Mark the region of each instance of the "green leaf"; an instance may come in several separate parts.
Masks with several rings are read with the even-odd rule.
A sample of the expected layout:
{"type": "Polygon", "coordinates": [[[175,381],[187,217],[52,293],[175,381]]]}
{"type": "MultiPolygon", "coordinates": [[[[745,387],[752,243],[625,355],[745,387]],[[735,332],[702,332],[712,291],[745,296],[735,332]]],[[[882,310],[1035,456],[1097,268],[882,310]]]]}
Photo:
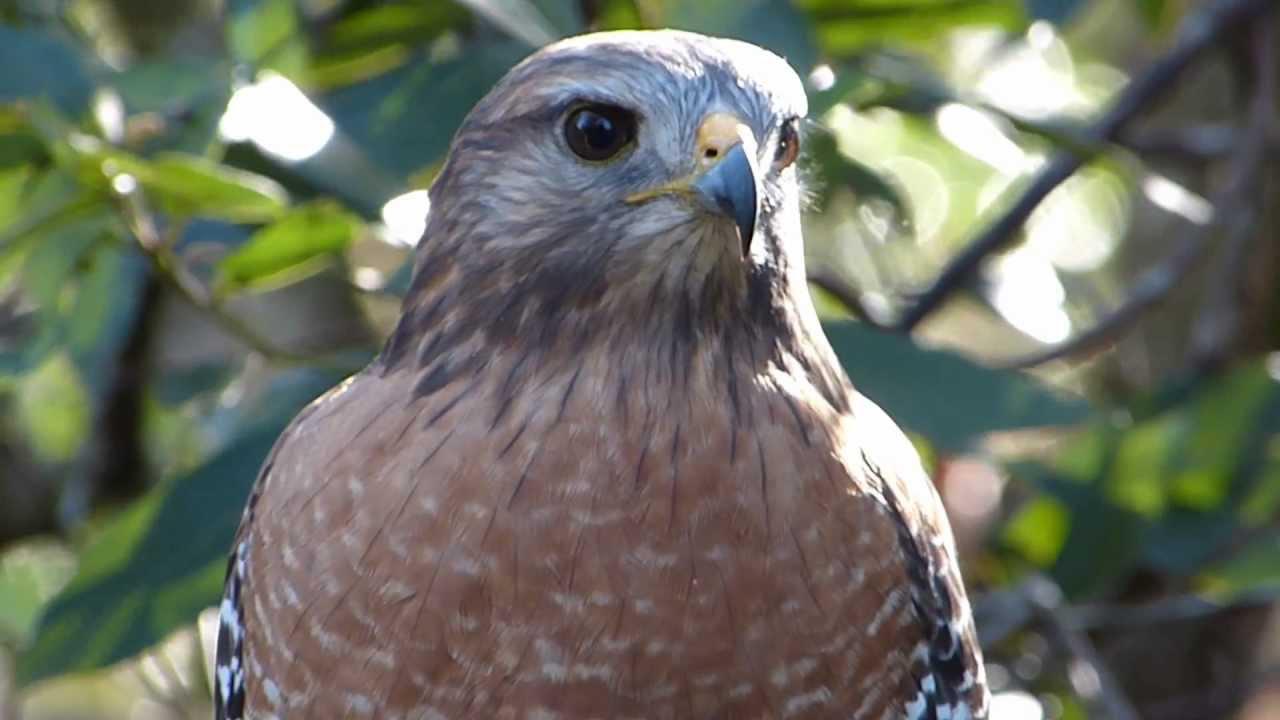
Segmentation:
{"type": "Polygon", "coordinates": [[[1260,526],[1270,521],[1280,513],[1280,436],[1270,435],[1262,447],[1261,467],[1252,487],[1242,500],[1239,509],[1240,518],[1245,525],[1253,527],[1260,526]]]}
{"type": "Polygon", "coordinates": [[[1226,560],[1203,573],[1200,582],[1204,589],[1227,600],[1237,596],[1262,590],[1280,589],[1280,532],[1271,532],[1258,537],[1226,560]]]}
{"type": "Polygon", "coordinates": [[[835,76],[830,86],[822,90],[809,89],[809,117],[814,118],[821,118],[837,104],[846,102],[850,107],[859,108],[872,104],[884,94],[884,82],[866,71],[860,64],[851,62],[829,67],[835,76]]]}
{"type": "Polygon", "coordinates": [[[903,193],[884,176],[839,149],[835,134],[824,129],[819,129],[809,135],[806,144],[806,152],[813,160],[812,164],[817,170],[821,181],[818,185],[819,192],[825,201],[834,190],[843,188],[852,192],[856,201],[863,205],[879,205],[885,207],[889,222],[904,238],[913,235],[912,212],[903,193]]]}
{"type": "Polygon", "coordinates": [[[1142,542],[1144,549],[1142,561],[1146,568],[1165,574],[1183,576],[1201,569],[1207,561],[1215,557],[1237,532],[1240,526],[1235,513],[1227,509],[1204,512],[1173,508],[1166,512],[1146,530],[1142,542]]]}
{"type": "Polygon", "coordinates": [[[1108,497],[1117,505],[1148,517],[1155,517],[1164,511],[1167,501],[1167,475],[1170,459],[1178,434],[1180,418],[1170,415],[1136,426],[1121,436],[1114,463],[1108,478],[1106,489],[1108,497]]]}
{"type": "Polygon", "coordinates": [[[89,435],[91,406],[90,395],[74,365],[65,354],[56,354],[51,356],[17,385],[15,417],[37,457],[47,463],[63,463],[74,458],[89,435]]]}
{"type": "Polygon", "coordinates": [[[1068,509],[1060,502],[1050,496],[1041,496],[1022,507],[1007,523],[1001,535],[1004,543],[1041,568],[1047,568],[1057,559],[1065,543],[1070,527],[1071,519],[1068,509]]]}
{"type": "MultiPolygon", "coordinates": [[[[6,253],[13,242],[8,231],[29,210],[23,202],[23,194],[35,175],[34,168],[23,165],[6,167],[0,164],[0,254],[6,253]]],[[[4,287],[5,276],[0,273],[0,288],[4,287]]],[[[4,138],[0,137],[0,143],[4,138]]]]}
{"type": "Polygon", "coordinates": [[[287,204],[287,195],[282,187],[269,178],[220,164],[203,157],[179,153],[160,153],[152,162],[121,155],[110,155],[119,170],[133,175],[143,186],[154,200],[171,216],[177,218],[203,217],[241,223],[251,223],[273,220],[283,213],[287,204]]]}
{"type": "Polygon", "coordinates": [[[779,0],[707,0],[696,2],[672,2],[666,4],[666,10],[657,21],[658,25],[719,36],[733,37],[765,47],[786,58],[803,78],[817,61],[818,54],[812,34],[812,27],[790,2],[779,0]]]}
{"type": "Polygon", "coordinates": [[[405,177],[442,159],[455,130],[470,110],[505,72],[529,52],[522,44],[504,40],[496,42],[471,42],[462,54],[407,66],[367,82],[340,89],[317,98],[317,102],[375,163],[405,177]]]}
{"type": "Polygon", "coordinates": [[[555,30],[559,37],[565,37],[581,33],[585,31],[583,12],[584,3],[579,0],[531,0],[555,30]]]}
{"type": "Polygon", "coordinates": [[[28,541],[7,549],[0,556],[0,646],[16,646],[29,641],[41,609],[55,591],[69,580],[74,570],[74,556],[61,545],[46,541],[28,541]]]}
{"type": "Polygon", "coordinates": [[[228,48],[233,59],[256,70],[273,69],[283,75],[296,78],[302,74],[307,64],[307,51],[306,40],[300,33],[296,6],[294,0],[231,0],[225,32],[228,48]]]}
{"type": "Polygon", "coordinates": [[[222,260],[218,267],[218,284],[220,292],[256,285],[282,273],[301,270],[305,264],[314,266],[313,260],[326,256],[331,256],[346,249],[356,237],[361,227],[360,219],[331,202],[322,201],[294,209],[277,221],[254,233],[244,245],[222,260]]]}
{"type": "Polygon", "coordinates": [[[1052,470],[1063,478],[1082,483],[1091,483],[1101,477],[1108,466],[1115,443],[1115,430],[1110,423],[1104,421],[1094,423],[1069,437],[1061,443],[1052,463],[1052,470]]]}
{"type": "Polygon", "coordinates": [[[513,38],[520,40],[532,48],[537,48],[547,44],[563,36],[536,4],[527,0],[455,0],[513,38]]]}
{"type": "Polygon", "coordinates": [[[21,29],[0,25],[0,96],[0,103],[44,98],[52,102],[64,112],[77,115],[85,109],[93,89],[92,81],[84,60],[74,48],[59,38],[34,29],[21,29]]]}
{"type": "Polygon", "coordinates": [[[400,264],[383,286],[381,292],[401,299],[407,294],[412,282],[415,261],[410,257],[400,264]]]}
{"type": "Polygon", "coordinates": [[[1195,516],[1212,525],[1218,515],[1233,516],[1224,508],[1248,501],[1245,490],[1264,482],[1267,462],[1267,437],[1280,427],[1280,392],[1261,361],[1256,361],[1202,382],[1169,409],[1122,431],[1111,429],[1116,449],[1113,462],[1101,486],[1112,502],[1155,521],[1173,510],[1196,510],[1178,522],[1190,526],[1195,516]]]}
{"type": "Polygon", "coordinates": [[[128,657],[156,643],[178,627],[193,620],[201,609],[217,604],[228,552],[246,497],[259,468],[286,422],[307,402],[337,381],[336,374],[307,370],[289,376],[262,399],[263,416],[246,423],[234,439],[195,470],[162,485],[113,519],[83,554],[75,579],[51,602],[40,621],[33,644],[19,658],[17,677],[24,684],[59,674],[98,668],[128,657]]]}
{"type": "Polygon", "coordinates": [[[149,264],[141,254],[122,242],[100,243],[87,258],[88,265],[80,274],[74,301],[65,319],[66,331],[65,341],[80,374],[96,399],[108,391],[125,343],[134,329],[149,271],[149,264]]]}
{"type": "Polygon", "coordinates": [[[9,223],[0,225],[0,252],[7,252],[26,240],[48,235],[71,223],[83,220],[86,216],[99,215],[106,208],[102,198],[76,192],[74,188],[63,183],[70,179],[58,173],[47,173],[45,177],[35,181],[29,193],[15,192],[13,198],[22,200],[24,213],[9,223]]]}
{"type": "Polygon", "coordinates": [[[1178,5],[1167,0],[1130,0],[1136,3],[1143,19],[1149,28],[1156,30],[1164,30],[1174,23],[1177,17],[1178,5]]]}
{"type": "Polygon", "coordinates": [[[597,9],[592,29],[602,31],[625,30],[642,28],[646,27],[642,19],[635,0],[601,0],[596,5],[597,9]]]}
{"type": "Polygon", "coordinates": [[[246,223],[261,222],[273,219],[282,213],[287,203],[287,193],[278,183],[264,176],[231,167],[199,155],[179,152],[163,152],[146,159],[107,144],[97,138],[76,131],[55,110],[38,104],[31,109],[32,126],[42,135],[63,168],[72,174],[81,184],[107,197],[108,186],[122,175],[130,175],[147,190],[149,199],[176,220],[204,217],[246,223]]]}
{"type": "Polygon", "coordinates": [[[798,0],[797,4],[812,15],[822,50],[836,56],[845,56],[874,45],[910,45],[923,48],[939,41],[957,28],[969,26],[996,27],[1012,31],[1022,28],[1026,22],[1026,12],[1021,0],[798,0]]]}
{"type": "Polygon", "coordinates": [[[225,99],[229,92],[232,69],[225,59],[203,57],[179,56],[170,58],[137,62],[110,77],[110,84],[120,95],[130,113],[145,112],[173,112],[186,109],[205,100],[225,99]]]}
{"type": "Polygon", "coordinates": [[[92,249],[110,234],[114,221],[99,208],[92,208],[84,212],[58,212],[49,216],[42,215],[39,234],[30,231],[20,237],[28,238],[18,250],[9,250],[21,259],[21,287],[23,294],[34,306],[31,321],[35,327],[31,335],[17,338],[17,344],[11,345],[8,337],[0,337],[0,374],[22,374],[28,372],[45,360],[49,353],[66,342],[70,322],[74,319],[71,314],[78,293],[77,278],[82,260],[88,256],[92,249]]]}
{"type": "Polygon", "coordinates": [[[364,53],[378,51],[394,45],[425,45],[449,30],[459,28],[470,15],[454,4],[446,2],[405,4],[380,4],[359,10],[343,17],[322,31],[322,43],[326,53],[364,53]]]}
{"type": "Polygon", "coordinates": [[[911,114],[932,118],[933,113],[944,104],[962,101],[946,79],[940,75],[940,69],[929,63],[924,56],[899,52],[892,48],[862,51],[854,59],[835,65],[836,83],[828,92],[837,101],[844,102],[856,110],[878,107],[890,107],[911,114]]]}
{"type": "Polygon", "coordinates": [[[146,154],[162,151],[181,151],[204,155],[215,141],[217,127],[231,94],[231,67],[224,58],[185,57],[135,63],[110,79],[111,86],[119,93],[130,116],[151,112],[162,124],[150,129],[151,137],[135,131],[130,138],[130,147],[143,147],[146,154]]]}
{"type": "Polygon", "coordinates": [[[7,132],[0,128],[0,172],[10,169],[28,169],[29,165],[42,164],[48,159],[48,154],[39,137],[34,133],[25,128],[22,128],[7,132]]]}
{"type": "Polygon", "coordinates": [[[1100,477],[1095,476],[1088,482],[1081,482],[1079,478],[1065,477],[1037,464],[1021,463],[1012,468],[1015,475],[1061,505],[1070,519],[1066,538],[1059,545],[1060,549],[1053,561],[1050,574],[1070,597],[1090,596],[1106,589],[1132,572],[1142,558],[1147,523],[1143,518],[1109,501],[1102,490],[1100,477]]]}
{"type": "Polygon", "coordinates": [[[450,2],[406,4],[381,4],[359,10],[345,16],[323,29],[320,38],[321,49],[312,67],[313,88],[335,88],[367,80],[404,65],[413,59],[416,49],[426,47],[447,32],[462,28],[471,17],[465,10],[450,2]]]}
{"type": "Polygon", "coordinates": [[[1183,506],[1206,510],[1217,508],[1226,500],[1250,446],[1257,441],[1257,434],[1269,429],[1259,421],[1265,407],[1276,400],[1278,386],[1261,362],[1253,362],[1214,379],[1197,392],[1191,406],[1177,411],[1187,429],[1179,439],[1172,458],[1171,499],[1183,506]]]}
{"type": "Polygon", "coordinates": [[[948,451],[966,450],[984,434],[1000,431],[1073,425],[1087,418],[1090,412],[1086,403],[1050,392],[1033,379],[1015,372],[988,369],[950,352],[920,348],[907,336],[881,332],[855,322],[836,322],[824,324],[826,334],[857,389],[877,403],[906,428],[921,434],[948,451]]]}
{"type": "Polygon", "coordinates": [[[380,4],[346,15],[321,31],[319,39],[320,49],[311,68],[312,88],[330,88],[354,85],[401,67],[413,58],[420,47],[428,47],[447,33],[465,28],[472,15],[454,3],[417,3],[413,4],[380,4]]]}
{"type": "Polygon", "coordinates": [[[1066,24],[1081,10],[1087,5],[1086,0],[1025,0],[1028,15],[1033,18],[1050,22],[1059,25],[1066,24]]]}
{"type": "Polygon", "coordinates": [[[155,400],[164,406],[177,407],[201,395],[223,388],[234,376],[233,368],[226,364],[215,360],[211,360],[200,364],[162,371],[152,384],[155,400]]]}

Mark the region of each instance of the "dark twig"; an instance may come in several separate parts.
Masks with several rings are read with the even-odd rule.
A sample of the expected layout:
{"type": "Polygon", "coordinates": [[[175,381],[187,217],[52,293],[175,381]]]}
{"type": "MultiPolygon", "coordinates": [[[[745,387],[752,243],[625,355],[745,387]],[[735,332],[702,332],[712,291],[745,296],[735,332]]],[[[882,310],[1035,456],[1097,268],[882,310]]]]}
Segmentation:
{"type": "Polygon", "coordinates": [[[139,496],[148,486],[149,474],[143,437],[148,366],[147,358],[156,327],[161,285],[154,272],[146,272],[139,282],[138,298],[122,342],[115,353],[103,361],[107,381],[105,389],[95,410],[95,433],[86,461],[85,475],[89,477],[88,489],[95,499],[127,500],[139,496]]]}
{"type": "MultiPolygon", "coordinates": [[[[1010,588],[989,592],[974,599],[973,608],[982,646],[989,651],[1016,633],[1033,626],[1041,627],[1070,658],[1069,679],[1080,696],[1095,705],[1090,717],[1137,718],[1137,713],[1089,639],[1088,633],[1113,631],[1119,629],[1161,632],[1158,626],[1203,620],[1227,613],[1271,606],[1280,598],[1280,589],[1271,587],[1240,594],[1223,603],[1193,594],[1170,596],[1139,605],[1104,603],[1071,606],[1063,603],[1060,589],[1050,580],[1041,576],[1033,576],[1010,588]]],[[[1181,698],[1179,704],[1170,699],[1148,716],[1163,718],[1222,717],[1227,710],[1213,710],[1209,708],[1233,708],[1239,698],[1280,681],[1279,665],[1266,668],[1227,687],[1219,687],[1193,697],[1181,698]],[[1203,708],[1203,712],[1187,711],[1193,707],[1203,708]]]]}
{"type": "Polygon", "coordinates": [[[1023,584],[1023,592],[1036,618],[1053,640],[1071,657],[1068,669],[1068,678],[1077,694],[1092,706],[1091,717],[1104,717],[1113,720],[1138,720],[1140,716],[1099,654],[1086,634],[1071,626],[1065,619],[1062,602],[1062,593],[1056,584],[1044,577],[1035,577],[1023,584]]]}
{"type": "MultiPolygon", "coordinates": [[[[1193,360],[1198,367],[1211,367],[1224,358],[1233,338],[1238,337],[1245,321],[1241,305],[1249,263],[1257,255],[1253,251],[1262,234],[1252,223],[1247,229],[1232,234],[1207,286],[1207,297],[1194,326],[1192,340],[1193,360]]],[[[1255,28],[1242,61],[1248,65],[1238,73],[1245,78],[1241,83],[1251,90],[1248,136],[1242,143],[1249,146],[1242,151],[1266,154],[1269,134],[1275,121],[1275,90],[1278,58],[1275,45],[1277,36],[1275,23],[1261,23],[1255,28]]],[[[1258,170],[1251,176],[1247,188],[1240,189],[1259,208],[1262,201],[1258,170]]],[[[1258,211],[1254,219],[1260,219],[1262,213],[1258,211]]]]}
{"type": "Polygon", "coordinates": [[[148,209],[141,187],[119,182],[115,191],[115,197],[123,215],[137,241],[138,246],[148,257],[161,278],[191,305],[207,314],[221,329],[253,351],[274,362],[285,364],[320,364],[323,358],[292,352],[279,347],[264,338],[252,328],[226,309],[191,272],[172,249],[178,231],[172,230],[162,235],[157,226],[156,219],[148,209]]]}
{"type": "MultiPolygon", "coordinates": [[[[1216,601],[1197,594],[1173,595],[1141,604],[1096,603],[1063,607],[1058,611],[1062,621],[1069,629],[1079,632],[1106,631],[1123,628],[1130,629],[1195,621],[1245,609],[1270,606],[1280,601],[1280,588],[1268,587],[1232,596],[1228,601],[1216,601]]],[[[1027,600],[1025,587],[1015,586],[1011,588],[991,591],[974,598],[973,607],[982,646],[991,649],[1032,622],[1034,614],[1027,600]]]]}
{"type": "MultiPolygon", "coordinates": [[[[1002,363],[1003,367],[1011,369],[1025,369],[1097,351],[1111,344],[1149,309],[1163,301],[1197,265],[1209,247],[1208,237],[1216,226],[1194,226],[1175,251],[1164,263],[1141,276],[1134,284],[1134,289],[1123,303],[1088,329],[1064,342],[1041,351],[1002,363]]],[[[1251,230],[1253,216],[1240,208],[1229,224],[1229,234],[1232,239],[1251,230]]]]}
{"type": "MultiPolygon", "coordinates": [[[[1082,139],[1088,145],[1101,145],[1115,140],[1141,112],[1171,87],[1175,81],[1200,54],[1220,39],[1225,33],[1280,7],[1274,0],[1212,0],[1184,20],[1174,47],[1134,80],[1100,118],[1086,129],[1082,139]]],[[[965,284],[977,270],[985,258],[1015,242],[1020,229],[1035,209],[1054,189],[1077,171],[1088,159],[1072,152],[1058,152],[1015,202],[957,256],[894,326],[907,333],[938,308],[953,291],[965,284]]]]}
{"type": "Polygon", "coordinates": [[[292,362],[303,362],[306,358],[276,348],[232,314],[224,312],[196,277],[185,267],[172,248],[172,238],[163,238],[157,228],[154,217],[146,210],[140,188],[133,188],[125,192],[118,192],[117,197],[124,215],[143,252],[148,255],[161,277],[191,305],[209,314],[222,329],[253,350],[267,357],[292,362]]]}
{"type": "Polygon", "coordinates": [[[1280,601],[1280,588],[1270,587],[1240,594],[1225,602],[1217,602],[1195,594],[1171,596],[1138,605],[1122,605],[1106,603],[1075,606],[1065,613],[1065,622],[1074,630],[1087,631],[1145,627],[1198,620],[1238,610],[1269,606],[1280,601]]]}
{"type": "MultiPolygon", "coordinates": [[[[1237,143],[1238,128],[1226,123],[1197,125],[1178,128],[1148,129],[1124,138],[1121,143],[1124,147],[1141,156],[1159,160],[1182,161],[1189,163],[1203,163],[1221,160],[1231,155],[1237,143]]],[[[1266,150],[1269,159],[1273,160],[1280,156],[1280,128],[1269,129],[1266,150]]]]}
{"type": "Polygon", "coordinates": [[[1233,677],[1203,692],[1187,695],[1169,697],[1147,707],[1149,717],[1160,718],[1164,720],[1200,720],[1204,718],[1227,717],[1239,708],[1242,702],[1261,690],[1280,685],[1280,663],[1263,667],[1242,677],[1233,677]]]}
{"type": "MultiPolygon", "coordinates": [[[[1118,307],[1087,330],[1060,344],[1004,364],[1009,368],[1026,368],[1092,352],[1112,343],[1146,311],[1166,298],[1198,264],[1211,246],[1210,240],[1216,231],[1224,231],[1229,249],[1244,246],[1255,230],[1256,213],[1250,202],[1256,199],[1256,193],[1251,192],[1261,168],[1275,99],[1269,87],[1256,82],[1249,106],[1248,124],[1237,142],[1225,182],[1213,198],[1214,214],[1211,224],[1190,227],[1171,255],[1161,264],[1140,277],[1129,297],[1118,307]]],[[[1271,41],[1273,34],[1268,27],[1258,30],[1258,45],[1265,45],[1271,41]]],[[[1258,51],[1259,61],[1274,62],[1272,48],[1258,51]]],[[[1273,73],[1265,70],[1260,77],[1273,81],[1273,73]]]]}
{"type": "Polygon", "coordinates": [[[1086,330],[1064,342],[1036,352],[1001,363],[1001,367],[1009,369],[1025,369],[1064,359],[1086,355],[1109,346],[1147,310],[1162,301],[1195,266],[1208,246],[1203,240],[1204,232],[1196,232],[1162,265],[1144,274],[1135,284],[1135,288],[1127,299],[1117,308],[1086,330]]]}
{"type": "Polygon", "coordinates": [[[884,325],[875,318],[862,301],[857,290],[846,281],[829,270],[816,269],[810,272],[807,279],[809,283],[831,296],[842,305],[845,310],[857,320],[877,328],[885,329],[884,325]]]}
{"type": "MultiPolygon", "coordinates": [[[[1090,632],[1141,628],[1197,621],[1237,611],[1270,606],[1280,601],[1280,588],[1268,587],[1238,594],[1225,601],[1216,601],[1197,594],[1174,595],[1139,604],[1095,603],[1060,607],[1056,612],[1061,623],[1072,632],[1090,632]]],[[[991,591],[974,598],[973,609],[983,649],[993,648],[1032,623],[1037,615],[1028,598],[1028,583],[1009,588],[991,591]]],[[[1041,581],[1037,578],[1032,583],[1041,581]]]]}

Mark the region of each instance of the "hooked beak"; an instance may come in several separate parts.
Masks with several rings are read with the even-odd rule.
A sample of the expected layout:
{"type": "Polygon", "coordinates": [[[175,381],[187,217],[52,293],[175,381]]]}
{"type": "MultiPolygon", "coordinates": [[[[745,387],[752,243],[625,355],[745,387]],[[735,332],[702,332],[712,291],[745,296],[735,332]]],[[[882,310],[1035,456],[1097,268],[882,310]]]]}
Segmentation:
{"type": "Polygon", "coordinates": [[[755,162],[756,142],[748,126],[734,115],[717,111],[704,118],[697,131],[695,150],[695,162],[697,169],[692,175],[662,186],[637,193],[627,198],[627,203],[642,203],[663,195],[680,195],[688,197],[705,210],[733,221],[738,231],[742,256],[747,258],[754,233],[759,206],[758,177],[755,162]]]}
{"type": "Polygon", "coordinates": [[[742,142],[738,142],[726,151],[719,161],[694,181],[691,186],[700,202],[709,210],[719,213],[733,220],[738,230],[743,258],[748,255],[754,232],[758,208],[757,179],[753,161],[742,142]]]}

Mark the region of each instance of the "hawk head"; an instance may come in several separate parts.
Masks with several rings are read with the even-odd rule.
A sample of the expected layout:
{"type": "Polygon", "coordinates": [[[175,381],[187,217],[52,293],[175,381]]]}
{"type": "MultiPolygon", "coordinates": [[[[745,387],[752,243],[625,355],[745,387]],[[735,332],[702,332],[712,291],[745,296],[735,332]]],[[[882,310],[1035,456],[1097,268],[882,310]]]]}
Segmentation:
{"type": "Polygon", "coordinates": [[[794,70],[779,56],[749,43],[673,31],[600,33],[566,40],[540,50],[508,73],[471,112],[455,136],[447,159],[430,192],[431,209],[404,315],[383,359],[393,367],[411,356],[434,358],[443,348],[500,344],[581,345],[596,339],[623,349],[640,337],[652,346],[671,346],[673,355],[707,337],[794,334],[795,315],[813,315],[804,282],[796,160],[799,149],[799,123],[808,110],[803,85],[794,70]]]}

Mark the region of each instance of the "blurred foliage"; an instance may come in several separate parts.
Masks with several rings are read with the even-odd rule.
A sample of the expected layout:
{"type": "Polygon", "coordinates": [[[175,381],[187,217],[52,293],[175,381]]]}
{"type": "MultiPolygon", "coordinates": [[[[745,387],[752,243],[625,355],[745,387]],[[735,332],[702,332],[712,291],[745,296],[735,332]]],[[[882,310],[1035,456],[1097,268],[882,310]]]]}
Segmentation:
{"type": "MultiPolygon", "coordinates": [[[[1183,622],[1225,623],[1213,608],[1265,607],[1280,588],[1280,371],[1276,358],[1277,254],[1263,244],[1235,254],[1226,239],[1174,288],[1183,293],[1090,363],[1052,364],[1031,374],[999,368],[1011,359],[1063,342],[1122,305],[1143,269],[1163,262],[1169,239],[1203,219],[1210,187],[1233,150],[1208,142],[1243,120],[1239,88],[1276,75],[1217,60],[1184,79],[1157,119],[1165,128],[1197,130],[1162,146],[1139,137],[1099,144],[1087,126],[1204,3],[1170,0],[48,0],[0,0],[0,648],[16,655],[21,683],[101,668],[154,647],[217,601],[227,551],[246,493],[274,439],[298,408],[370,359],[394,318],[426,207],[421,199],[465,113],[507,69],[539,45],[586,30],[675,27],[749,39],[781,53],[808,79],[813,121],[803,158],[812,202],[806,221],[810,270],[851,291],[815,294],[833,344],[857,385],[913,433],[949,502],[975,596],[1047,576],[1074,607],[1143,607],[1172,598],[1219,603],[1183,622]],[[1007,206],[1054,152],[1084,152],[1091,161],[1038,206],[1013,249],[995,256],[914,339],[870,327],[898,315],[979,227],[1007,206]]],[[[1102,716],[1059,649],[1030,627],[988,647],[996,689],[1030,692],[1046,717],[1102,716]]],[[[1168,671],[1169,686],[1117,671],[1139,707],[1177,692],[1221,693],[1214,679],[1168,671]]],[[[1252,667],[1260,635],[1215,653],[1235,654],[1239,673],[1252,667]]],[[[1259,209],[1274,197],[1269,166],[1253,177],[1259,209]]],[[[1275,237],[1274,217],[1257,211],[1250,238],[1275,237]]],[[[1126,631],[1170,638],[1165,625],[1134,623],[1126,631]]],[[[1112,657],[1111,636],[1093,631],[1101,655],[1112,657]]],[[[1211,653],[1199,640],[1174,652],[1211,653]]]]}

